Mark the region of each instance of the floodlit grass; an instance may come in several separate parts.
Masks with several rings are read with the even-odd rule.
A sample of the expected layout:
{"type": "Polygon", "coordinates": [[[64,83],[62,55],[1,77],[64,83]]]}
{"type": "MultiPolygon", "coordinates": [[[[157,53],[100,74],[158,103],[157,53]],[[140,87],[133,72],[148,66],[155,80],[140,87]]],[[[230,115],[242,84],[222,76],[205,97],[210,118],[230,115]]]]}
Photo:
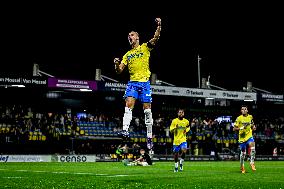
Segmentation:
{"type": "Polygon", "coordinates": [[[246,164],[247,174],[241,174],[240,169],[239,162],[235,161],[227,162],[185,162],[184,172],[173,173],[173,162],[155,162],[154,166],[145,167],[125,166],[120,162],[73,163],[0,163],[0,188],[91,188],[112,188],[116,189],[131,188],[176,188],[180,189],[185,188],[230,188],[234,189],[241,188],[247,189],[252,188],[284,188],[284,161],[261,161],[256,162],[257,172],[251,172],[248,161],[246,164]]]}

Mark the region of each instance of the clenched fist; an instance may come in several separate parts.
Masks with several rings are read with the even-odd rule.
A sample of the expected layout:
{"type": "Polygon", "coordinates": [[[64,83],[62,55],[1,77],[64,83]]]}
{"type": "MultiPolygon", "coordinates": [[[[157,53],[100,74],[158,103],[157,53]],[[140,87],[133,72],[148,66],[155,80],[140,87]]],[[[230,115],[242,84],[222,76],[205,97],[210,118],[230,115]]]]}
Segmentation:
{"type": "Polygon", "coordinates": [[[119,64],[120,63],[120,59],[119,58],[115,58],[114,61],[115,64],[119,64]]]}
{"type": "Polygon", "coordinates": [[[156,18],[155,20],[158,26],[161,26],[161,19],[160,18],[156,18]]]}

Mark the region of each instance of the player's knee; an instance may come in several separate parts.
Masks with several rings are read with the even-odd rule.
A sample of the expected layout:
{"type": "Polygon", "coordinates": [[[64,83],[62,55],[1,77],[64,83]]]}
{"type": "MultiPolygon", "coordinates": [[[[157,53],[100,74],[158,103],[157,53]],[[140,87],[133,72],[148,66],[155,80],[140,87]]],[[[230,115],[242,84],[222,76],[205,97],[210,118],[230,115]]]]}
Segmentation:
{"type": "Polygon", "coordinates": [[[143,107],[144,111],[146,109],[151,109],[151,103],[143,103],[143,107]]]}
{"type": "Polygon", "coordinates": [[[126,102],[126,107],[131,108],[129,109],[133,109],[135,104],[134,102],[126,102]]]}
{"type": "Polygon", "coordinates": [[[255,142],[251,142],[249,145],[250,149],[251,148],[255,147],[255,142]]]}
{"type": "Polygon", "coordinates": [[[126,107],[133,109],[135,104],[135,98],[131,97],[127,97],[126,102],[126,107]]]}

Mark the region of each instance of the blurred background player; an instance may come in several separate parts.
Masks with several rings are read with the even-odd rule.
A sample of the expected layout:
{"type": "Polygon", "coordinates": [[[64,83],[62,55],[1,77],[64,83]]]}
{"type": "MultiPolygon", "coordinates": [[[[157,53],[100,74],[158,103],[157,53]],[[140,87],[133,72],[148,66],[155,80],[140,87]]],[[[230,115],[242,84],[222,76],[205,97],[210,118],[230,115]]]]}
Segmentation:
{"type": "Polygon", "coordinates": [[[124,97],[126,102],[125,110],[123,118],[123,130],[120,134],[124,137],[129,137],[129,128],[132,118],[132,111],[134,107],[136,99],[140,100],[143,104],[143,107],[145,115],[145,122],[147,129],[147,148],[152,151],[153,144],[152,141],[152,129],[153,121],[151,109],[151,104],[152,100],[150,83],[149,79],[151,74],[149,67],[150,52],[153,48],[157,42],[160,36],[161,28],[161,18],[156,18],[157,27],[154,35],[152,39],[147,43],[139,44],[139,35],[136,31],[131,31],[128,35],[128,40],[130,44],[132,49],[130,50],[123,56],[122,61],[118,58],[114,58],[115,69],[117,73],[121,73],[127,65],[129,71],[130,77],[130,81],[128,82],[124,97]]]}
{"type": "Polygon", "coordinates": [[[241,153],[240,152],[240,157],[241,173],[245,173],[244,161],[246,153],[246,149],[248,146],[248,153],[250,157],[250,165],[252,170],[256,172],[256,169],[254,163],[255,155],[256,153],[255,148],[255,144],[252,133],[252,130],[256,130],[256,128],[253,121],[253,116],[249,114],[248,113],[248,109],[245,105],[241,107],[241,114],[243,115],[238,116],[236,120],[235,121],[233,130],[239,132],[238,134],[239,138],[238,140],[241,153]]]}
{"type": "Polygon", "coordinates": [[[180,171],[183,171],[183,165],[185,157],[185,155],[187,151],[187,144],[186,133],[189,132],[190,128],[189,124],[189,120],[185,119],[184,116],[184,109],[179,109],[178,112],[178,118],[173,119],[171,124],[170,127],[170,132],[173,133],[174,137],[173,145],[173,149],[175,165],[174,172],[178,172],[178,168],[180,164],[180,171]],[[181,151],[181,158],[179,164],[178,161],[179,154],[181,151]]]}
{"type": "Polygon", "coordinates": [[[133,143],[132,148],[133,157],[133,161],[139,157],[140,155],[140,150],[141,148],[139,144],[135,143],[133,143]]]}
{"type": "Polygon", "coordinates": [[[117,161],[121,161],[122,157],[123,149],[121,144],[119,144],[118,147],[117,147],[115,152],[117,157],[117,161]]]}
{"type": "Polygon", "coordinates": [[[148,166],[152,165],[152,161],[148,153],[146,153],[144,149],[140,149],[140,157],[134,161],[132,162],[127,161],[129,160],[124,161],[124,165],[129,166],[139,165],[142,166],[148,166]]]}

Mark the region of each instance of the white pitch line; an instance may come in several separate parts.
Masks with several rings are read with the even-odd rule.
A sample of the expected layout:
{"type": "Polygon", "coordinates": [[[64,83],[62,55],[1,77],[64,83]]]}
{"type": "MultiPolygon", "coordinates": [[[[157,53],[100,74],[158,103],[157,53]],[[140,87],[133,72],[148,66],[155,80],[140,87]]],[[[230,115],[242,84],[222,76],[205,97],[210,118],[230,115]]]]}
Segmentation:
{"type": "MultiPolygon", "coordinates": [[[[61,174],[67,174],[84,175],[92,175],[97,176],[114,177],[120,177],[129,176],[131,175],[116,175],[102,174],[96,173],[80,172],[71,172],[57,171],[47,172],[49,171],[33,170],[14,170],[4,169],[0,169],[0,171],[4,171],[9,170],[9,171],[26,172],[43,173],[61,174]]],[[[134,176],[135,175],[133,175],[130,176],[134,176]]]]}
{"type": "Polygon", "coordinates": [[[108,176],[105,177],[121,177],[130,176],[128,175],[110,175],[108,176]]]}
{"type": "MultiPolygon", "coordinates": [[[[70,172],[51,172],[49,173],[60,174],[68,174],[70,172]]],[[[33,172],[34,172],[34,171],[33,170],[33,172]]]]}
{"type": "Polygon", "coordinates": [[[25,177],[1,177],[4,178],[12,179],[16,179],[27,178],[25,177]]]}
{"type": "Polygon", "coordinates": [[[97,176],[104,176],[109,174],[94,174],[97,176]]]}
{"type": "Polygon", "coordinates": [[[102,176],[109,175],[107,174],[101,174],[89,173],[77,172],[79,173],[73,172],[75,173],[70,173],[72,174],[85,175],[91,175],[102,176]]]}
{"type": "Polygon", "coordinates": [[[46,173],[48,171],[43,171],[37,170],[39,171],[34,171],[32,172],[41,173],[46,173]]]}

